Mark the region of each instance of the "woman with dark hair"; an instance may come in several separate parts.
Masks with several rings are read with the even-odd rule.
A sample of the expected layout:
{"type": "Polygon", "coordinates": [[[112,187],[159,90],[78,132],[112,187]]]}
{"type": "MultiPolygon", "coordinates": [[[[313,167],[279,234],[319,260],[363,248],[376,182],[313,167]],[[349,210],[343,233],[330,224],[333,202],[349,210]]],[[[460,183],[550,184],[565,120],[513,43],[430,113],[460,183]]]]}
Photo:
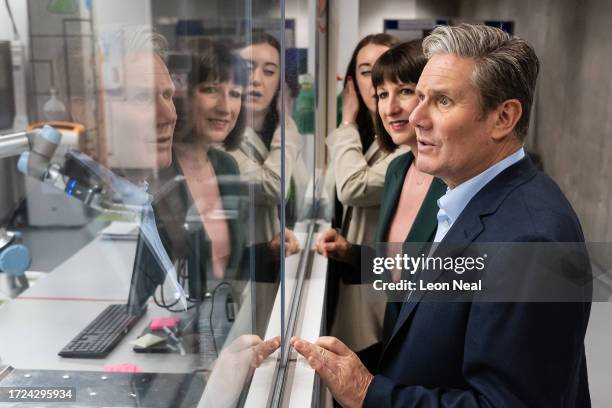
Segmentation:
{"type": "MultiPolygon", "coordinates": [[[[245,94],[245,103],[249,113],[253,116],[252,121],[249,125],[254,129],[268,148],[271,144],[275,132],[279,125],[280,105],[280,57],[281,49],[280,44],[275,37],[264,32],[254,32],[249,43],[243,46],[239,52],[241,57],[246,61],[250,71],[250,82],[245,94]]],[[[293,72],[285,71],[285,80],[288,91],[288,96],[292,98],[296,97],[299,90],[299,85],[293,72]]]]}
{"type": "Polygon", "coordinates": [[[205,42],[193,57],[192,67],[188,77],[187,129],[180,139],[174,142],[172,149],[173,157],[171,167],[160,171],[160,179],[167,183],[165,193],[158,194],[156,203],[157,217],[163,227],[164,237],[173,259],[190,256],[204,248],[206,254],[200,254],[202,275],[217,279],[223,279],[229,271],[236,270],[242,255],[244,244],[238,219],[224,215],[237,212],[238,208],[230,208],[237,201],[225,199],[229,196],[236,197],[244,196],[243,189],[239,183],[225,181],[238,178],[238,166],[230,155],[213,146],[223,145],[227,149],[239,146],[245,125],[244,92],[248,79],[246,63],[220,43],[205,42]],[[183,226],[189,222],[188,230],[199,236],[200,248],[186,236],[183,226]],[[185,180],[172,185],[172,180],[185,180]]]}
{"type": "MultiPolygon", "coordinates": [[[[286,107],[285,128],[285,174],[287,182],[284,194],[280,192],[281,156],[280,108],[283,101],[280,101],[280,43],[272,36],[263,32],[253,33],[252,40],[238,51],[249,68],[249,81],[245,91],[245,104],[250,122],[245,129],[242,142],[235,151],[230,152],[238,163],[243,180],[255,186],[254,202],[256,218],[253,238],[255,243],[270,241],[274,235],[280,231],[278,208],[282,197],[288,198],[292,182],[300,185],[305,184],[306,170],[300,155],[302,141],[295,124],[288,114],[291,110],[286,107]]],[[[298,86],[294,76],[286,75],[287,84],[289,89],[288,96],[295,96],[298,90],[298,86]]]]}
{"type": "Polygon", "coordinates": [[[401,243],[405,241],[426,242],[432,240],[436,225],[437,199],[445,193],[446,187],[442,181],[422,172],[416,167],[417,145],[416,132],[409,120],[410,115],[418,103],[415,88],[421,73],[427,61],[422,52],[421,40],[400,44],[382,55],[373,70],[372,79],[378,99],[377,108],[376,126],[382,148],[388,151],[394,151],[400,146],[409,146],[411,151],[397,157],[389,166],[381,209],[381,216],[377,228],[379,241],[394,243],[401,243]],[[416,223],[422,217],[427,219],[430,228],[426,231],[417,229],[423,226],[416,223]],[[401,180],[402,184],[393,185],[391,179],[401,180]]]}
{"type": "MultiPolygon", "coordinates": [[[[381,147],[388,151],[395,151],[400,146],[409,146],[411,150],[398,156],[389,164],[384,183],[379,217],[373,242],[401,243],[406,242],[423,243],[433,241],[437,227],[437,201],[446,191],[446,185],[440,180],[418,170],[415,165],[415,157],[417,153],[417,142],[415,129],[408,118],[418,103],[415,88],[422,71],[427,61],[422,52],[421,41],[417,40],[397,45],[381,55],[372,70],[372,80],[377,96],[377,115],[375,124],[381,147]]],[[[322,254],[336,260],[353,264],[355,268],[359,267],[361,250],[359,245],[350,242],[335,230],[331,229],[322,234],[317,243],[317,250],[322,254]]],[[[397,303],[387,303],[383,328],[383,343],[388,339],[401,306],[397,303]]],[[[366,366],[373,372],[377,363],[377,358],[382,349],[379,343],[360,353],[360,357],[366,366]]],[[[342,277],[346,283],[359,283],[361,276],[358,270],[350,275],[345,273],[342,277]]]]}
{"type": "MultiPolygon", "coordinates": [[[[395,37],[382,33],[365,36],[357,45],[353,53],[346,72],[344,89],[342,97],[342,121],[339,127],[327,136],[326,141],[330,155],[330,166],[327,176],[327,188],[331,197],[335,197],[335,213],[332,226],[337,227],[350,242],[359,244],[373,236],[378,217],[384,179],[388,164],[398,154],[382,150],[377,138],[374,123],[376,112],[376,99],[371,80],[372,68],[380,55],[399,42],[395,37]]],[[[345,286],[342,282],[331,280],[329,291],[329,311],[328,320],[331,324],[331,333],[346,342],[352,349],[357,350],[367,347],[380,339],[384,307],[382,303],[366,303],[358,286],[345,286]]]]}
{"type": "MultiPolygon", "coordinates": [[[[249,197],[245,184],[241,179],[238,165],[230,154],[218,148],[231,149],[240,145],[245,126],[244,92],[248,82],[248,69],[245,62],[228,47],[219,42],[201,41],[192,59],[192,67],[188,77],[189,95],[186,109],[188,129],[182,137],[172,145],[172,165],[159,171],[160,186],[155,186],[157,193],[153,205],[161,238],[172,260],[185,266],[188,278],[190,297],[200,299],[220,281],[237,282],[235,288],[244,296],[250,296],[250,287],[239,287],[247,283],[274,288],[278,285],[278,274],[280,237],[278,233],[265,242],[249,246],[245,229],[253,215],[248,211],[249,197]],[[255,254],[255,262],[251,262],[251,254],[255,254]]],[[[252,328],[255,333],[263,334],[275,297],[258,298],[256,320],[252,328]]],[[[299,244],[292,232],[285,234],[286,256],[299,251],[299,244]]]]}

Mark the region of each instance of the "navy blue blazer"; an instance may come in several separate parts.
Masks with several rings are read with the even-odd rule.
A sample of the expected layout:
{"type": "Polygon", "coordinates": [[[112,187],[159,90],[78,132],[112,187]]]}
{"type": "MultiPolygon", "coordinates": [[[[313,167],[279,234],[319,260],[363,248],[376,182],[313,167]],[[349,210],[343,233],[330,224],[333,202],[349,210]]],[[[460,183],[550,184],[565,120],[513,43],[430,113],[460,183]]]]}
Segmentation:
{"type": "MultiPolygon", "coordinates": [[[[403,304],[389,340],[384,347],[376,374],[368,390],[364,403],[365,407],[590,407],[584,344],[584,339],[590,311],[590,303],[478,303],[426,302],[430,292],[415,292],[415,298],[403,304]]],[[[584,242],[581,226],[570,204],[554,182],[535,168],[529,159],[525,158],[502,172],[482,189],[469,203],[441,243],[510,242],[584,242]]]]}

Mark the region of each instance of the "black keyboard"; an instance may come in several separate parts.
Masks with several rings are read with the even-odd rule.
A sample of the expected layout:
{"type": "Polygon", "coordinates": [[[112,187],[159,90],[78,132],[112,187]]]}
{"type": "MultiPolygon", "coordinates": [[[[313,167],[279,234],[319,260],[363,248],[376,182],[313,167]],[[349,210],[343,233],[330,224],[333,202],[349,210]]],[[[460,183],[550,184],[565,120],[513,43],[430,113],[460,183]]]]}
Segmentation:
{"type": "Polygon", "coordinates": [[[113,304],[104,309],[93,321],[64,347],[58,354],[63,357],[78,358],[105,358],[110,352],[137,322],[142,317],[146,310],[144,307],[138,315],[129,315],[127,309],[127,304],[113,304]]]}

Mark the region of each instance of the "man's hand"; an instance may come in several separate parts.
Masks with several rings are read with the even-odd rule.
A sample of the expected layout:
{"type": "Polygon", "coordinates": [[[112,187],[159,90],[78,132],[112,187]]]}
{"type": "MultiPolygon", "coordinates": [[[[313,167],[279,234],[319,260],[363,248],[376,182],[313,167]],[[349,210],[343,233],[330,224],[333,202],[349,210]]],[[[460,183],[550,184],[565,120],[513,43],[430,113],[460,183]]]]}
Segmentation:
{"type": "Polygon", "coordinates": [[[237,406],[238,401],[249,374],[258,367],[275,351],[280,347],[280,337],[275,337],[265,341],[256,335],[242,335],[221,351],[214,365],[203,394],[197,407],[215,407],[228,408],[237,406]]]}
{"type": "Polygon", "coordinates": [[[329,229],[320,235],[316,244],[316,249],[318,253],[329,258],[340,261],[349,262],[350,256],[351,244],[341,235],[335,229],[329,229]]]}
{"type": "Polygon", "coordinates": [[[372,380],[373,376],[361,362],[355,353],[335,337],[320,337],[314,344],[297,337],[293,337],[290,342],[297,352],[301,354],[308,362],[310,367],[314,369],[326,385],[336,400],[344,407],[362,407],[368,388],[372,380]]]}
{"type": "Polygon", "coordinates": [[[262,363],[266,359],[275,351],[280,347],[280,336],[275,337],[265,341],[256,335],[242,335],[232,342],[222,353],[238,355],[239,354],[246,356],[249,361],[252,368],[258,368],[262,363]]]}
{"type": "MultiPolygon", "coordinates": [[[[294,254],[300,251],[300,245],[298,240],[294,233],[290,229],[285,229],[285,255],[286,257],[294,254]]],[[[280,233],[277,233],[269,244],[269,246],[274,255],[278,258],[280,257],[280,233]]]]}

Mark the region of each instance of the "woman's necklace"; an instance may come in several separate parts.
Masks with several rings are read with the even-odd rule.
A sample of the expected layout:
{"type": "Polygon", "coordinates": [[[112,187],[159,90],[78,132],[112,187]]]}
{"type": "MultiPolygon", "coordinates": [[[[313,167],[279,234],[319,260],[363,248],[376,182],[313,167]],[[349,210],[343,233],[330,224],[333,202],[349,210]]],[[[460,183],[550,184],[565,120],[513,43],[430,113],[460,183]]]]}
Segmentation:
{"type": "Polygon", "coordinates": [[[213,172],[212,165],[207,156],[207,152],[199,149],[182,149],[182,157],[183,159],[181,165],[186,167],[187,172],[192,179],[198,183],[204,182],[210,178],[213,172]]]}
{"type": "Polygon", "coordinates": [[[414,163],[410,166],[409,171],[409,175],[412,180],[413,180],[417,187],[420,187],[426,184],[428,185],[430,180],[432,179],[432,176],[426,173],[421,172],[417,169],[415,164],[414,163]]]}
{"type": "Polygon", "coordinates": [[[206,157],[206,153],[200,154],[203,152],[196,150],[183,150],[179,158],[188,187],[194,199],[194,203],[202,216],[206,216],[215,210],[217,203],[213,189],[215,188],[214,183],[214,169],[210,160],[206,157]]]}
{"type": "Polygon", "coordinates": [[[200,162],[202,161],[196,161],[192,162],[189,168],[189,172],[194,178],[196,182],[201,183],[208,181],[212,175],[212,166],[210,161],[200,162]]]}

